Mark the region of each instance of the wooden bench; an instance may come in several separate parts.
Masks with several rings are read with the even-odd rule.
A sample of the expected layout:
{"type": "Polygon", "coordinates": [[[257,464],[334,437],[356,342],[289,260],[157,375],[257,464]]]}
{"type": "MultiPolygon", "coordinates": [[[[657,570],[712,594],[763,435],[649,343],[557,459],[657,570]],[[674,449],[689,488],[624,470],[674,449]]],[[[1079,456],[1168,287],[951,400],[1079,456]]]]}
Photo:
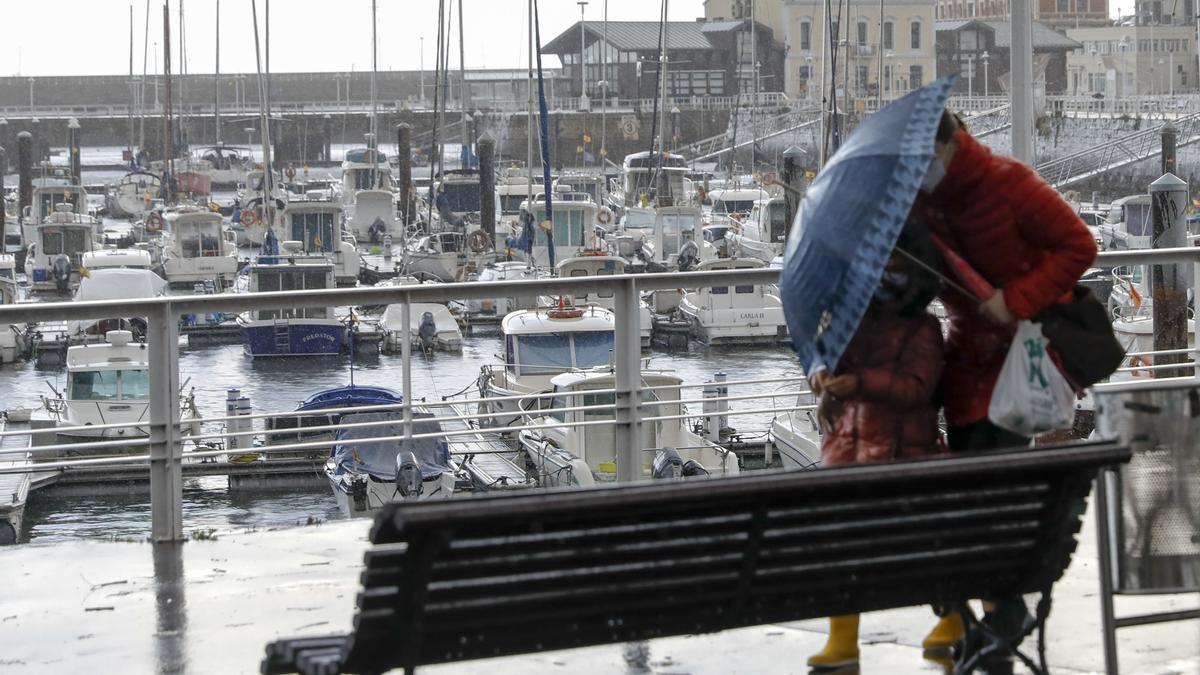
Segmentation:
{"type": "Polygon", "coordinates": [[[1100,467],[1129,460],[1128,448],[1099,443],[799,472],[764,473],[739,477],[491,496],[462,500],[393,504],[380,513],[372,530],[352,634],[276,641],[268,646],[262,673],[377,673],[422,665],[698,633],[832,615],[1048,590],[1068,566],[1093,478],[1100,467]]]}

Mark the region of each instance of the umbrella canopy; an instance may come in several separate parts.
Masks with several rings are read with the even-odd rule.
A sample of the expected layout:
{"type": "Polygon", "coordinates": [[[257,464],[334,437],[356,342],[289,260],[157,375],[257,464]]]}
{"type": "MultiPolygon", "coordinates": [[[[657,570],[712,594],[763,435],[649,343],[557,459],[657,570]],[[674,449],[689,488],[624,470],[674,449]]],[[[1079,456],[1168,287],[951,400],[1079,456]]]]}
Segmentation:
{"type": "Polygon", "coordinates": [[[894,102],[862,123],[814,180],[800,206],[789,239],[780,286],[781,298],[793,344],[807,373],[821,366],[834,369],[868,306],[933,157],[935,134],[955,77],[949,75],[894,102]]]}

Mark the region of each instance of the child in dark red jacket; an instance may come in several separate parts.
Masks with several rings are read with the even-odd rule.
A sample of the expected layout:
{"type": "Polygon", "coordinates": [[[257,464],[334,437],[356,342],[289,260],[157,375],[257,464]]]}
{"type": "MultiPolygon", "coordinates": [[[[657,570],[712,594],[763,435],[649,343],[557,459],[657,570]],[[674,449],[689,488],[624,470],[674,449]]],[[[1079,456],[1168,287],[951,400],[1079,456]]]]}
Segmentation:
{"type": "MultiPolygon", "coordinates": [[[[897,251],[893,253],[878,288],[856,332],[833,373],[821,370],[809,378],[812,390],[821,397],[822,418],[827,421],[821,449],[821,464],[830,466],[926,456],[939,451],[938,407],[935,395],[944,364],[942,335],[938,321],[925,310],[940,290],[939,278],[897,251]]],[[[858,662],[858,615],[832,617],[829,638],[824,650],[808,659],[809,667],[829,668],[850,666],[858,662]]],[[[908,222],[896,246],[936,269],[940,259],[922,223],[908,222]]],[[[942,621],[960,621],[957,614],[942,621]]]]}

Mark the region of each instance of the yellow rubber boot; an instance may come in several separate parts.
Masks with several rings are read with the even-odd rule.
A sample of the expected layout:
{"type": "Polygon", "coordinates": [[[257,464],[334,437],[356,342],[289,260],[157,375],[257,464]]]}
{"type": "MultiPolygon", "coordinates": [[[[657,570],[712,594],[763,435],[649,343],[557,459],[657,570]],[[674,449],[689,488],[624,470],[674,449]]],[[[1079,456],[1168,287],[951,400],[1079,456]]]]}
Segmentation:
{"type": "Polygon", "coordinates": [[[941,617],[933,629],[923,641],[922,646],[924,650],[947,650],[963,638],[964,628],[961,615],[955,611],[941,617]]]}
{"type": "Polygon", "coordinates": [[[812,668],[838,668],[856,665],[859,659],[858,639],[859,623],[859,614],[830,617],[830,631],[826,645],[821,651],[808,659],[807,665],[812,668]]]}

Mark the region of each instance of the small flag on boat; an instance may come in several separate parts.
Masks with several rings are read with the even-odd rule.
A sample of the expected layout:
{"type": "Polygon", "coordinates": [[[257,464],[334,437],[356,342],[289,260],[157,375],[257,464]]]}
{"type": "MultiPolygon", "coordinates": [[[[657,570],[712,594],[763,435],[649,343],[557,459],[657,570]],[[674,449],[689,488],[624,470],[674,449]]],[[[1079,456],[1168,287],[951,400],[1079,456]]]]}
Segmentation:
{"type": "Polygon", "coordinates": [[[583,138],[583,143],[588,144],[592,142],[592,136],[588,133],[585,132],[583,135],[582,140],[583,138]]]}

